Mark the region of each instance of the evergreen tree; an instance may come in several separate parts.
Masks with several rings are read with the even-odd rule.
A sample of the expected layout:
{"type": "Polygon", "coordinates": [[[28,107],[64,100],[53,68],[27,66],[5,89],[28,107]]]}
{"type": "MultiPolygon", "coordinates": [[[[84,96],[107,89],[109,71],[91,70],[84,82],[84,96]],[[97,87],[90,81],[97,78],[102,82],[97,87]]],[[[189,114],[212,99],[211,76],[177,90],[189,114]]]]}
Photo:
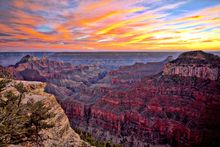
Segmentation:
{"type": "Polygon", "coordinates": [[[1,80],[0,83],[0,93],[1,91],[0,100],[0,146],[1,146],[9,144],[18,144],[33,143],[37,145],[41,145],[41,143],[47,138],[42,138],[42,136],[39,132],[43,129],[47,129],[53,127],[54,125],[45,121],[49,118],[54,117],[54,113],[50,112],[50,108],[46,107],[43,103],[42,101],[34,102],[33,100],[29,100],[26,104],[21,103],[22,99],[24,95],[27,90],[22,83],[20,83],[14,86],[17,90],[19,93],[19,95],[15,95],[13,92],[9,91],[2,93],[5,87],[9,81],[5,80],[1,80]]]}

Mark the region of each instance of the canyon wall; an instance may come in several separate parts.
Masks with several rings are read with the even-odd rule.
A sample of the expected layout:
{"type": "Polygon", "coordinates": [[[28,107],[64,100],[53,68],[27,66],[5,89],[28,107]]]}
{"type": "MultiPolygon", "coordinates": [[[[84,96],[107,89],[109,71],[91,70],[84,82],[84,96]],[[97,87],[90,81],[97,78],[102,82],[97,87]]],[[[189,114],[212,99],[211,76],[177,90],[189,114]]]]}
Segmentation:
{"type": "Polygon", "coordinates": [[[196,77],[204,79],[217,80],[219,76],[219,68],[211,67],[211,65],[202,65],[201,67],[197,67],[194,65],[176,65],[171,63],[166,65],[163,71],[164,75],[178,75],[183,76],[196,77]]]}
{"type": "Polygon", "coordinates": [[[208,80],[197,80],[186,77],[178,77],[158,76],[157,78],[151,79],[145,79],[137,85],[125,93],[113,91],[107,95],[101,98],[93,105],[88,106],[71,100],[66,100],[61,103],[63,107],[70,119],[73,126],[74,127],[80,128],[92,134],[99,140],[110,140],[116,143],[120,143],[126,146],[141,146],[155,144],[169,144],[172,146],[189,146],[214,144],[215,145],[218,138],[220,137],[218,127],[220,120],[218,116],[220,116],[220,112],[218,108],[220,107],[220,96],[219,89],[216,89],[216,83],[208,80]]]}

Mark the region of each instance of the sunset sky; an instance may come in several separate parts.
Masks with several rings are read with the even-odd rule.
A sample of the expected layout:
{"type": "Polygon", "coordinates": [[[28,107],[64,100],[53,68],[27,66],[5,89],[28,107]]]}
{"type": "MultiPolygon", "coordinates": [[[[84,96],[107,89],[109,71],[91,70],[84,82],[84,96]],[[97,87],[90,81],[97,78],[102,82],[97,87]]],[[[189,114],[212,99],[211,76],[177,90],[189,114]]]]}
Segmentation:
{"type": "Polygon", "coordinates": [[[0,0],[0,51],[159,51],[164,50],[168,51],[197,50],[220,50],[220,0],[0,0]]]}

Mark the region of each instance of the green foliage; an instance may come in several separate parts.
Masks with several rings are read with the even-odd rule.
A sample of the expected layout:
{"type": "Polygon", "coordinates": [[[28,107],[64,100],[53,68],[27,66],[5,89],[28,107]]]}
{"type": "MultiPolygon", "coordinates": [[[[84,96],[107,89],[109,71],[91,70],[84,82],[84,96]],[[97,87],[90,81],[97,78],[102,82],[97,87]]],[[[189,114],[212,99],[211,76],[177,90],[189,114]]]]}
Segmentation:
{"type": "Polygon", "coordinates": [[[28,91],[27,90],[26,88],[25,88],[23,83],[21,82],[19,83],[14,86],[17,90],[18,92],[22,94],[28,91]]]}
{"type": "Polygon", "coordinates": [[[93,138],[91,134],[83,131],[79,129],[75,128],[74,130],[80,135],[81,139],[89,143],[93,146],[100,147],[123,147],[123,145],[119,144],[113,144],[112,142],[108,141],[109,142],[99,141],[93,138]]]}
{"type": "Polygon", "coordinates": [[[25,88],[23,83],[21,82],[18,84],[17,84],[14,86],[20,94],[19,97],[18,107],[20,105],[22,98],[22,96],[23,98],[26,91],[27,93],[27,89],[25,88]]]}
{"type": "Polygon", "coordinates": [[[0,78],[3,78],[12,79],[12,75],[4,68],[0,66],[0,78]]]}
{"type": "Polygon", "coordinates": [[[3,90],[10,81],[11,83],[11,80],[5,79],[1,80],[0,81],[0,92],[4,91],[3,90]]]}
{"type": "MultiPolygon", "coordinates": [[[[53,127],[55,125],[45,122],[49,118],[54,117],[54,114],[50,112],[50,109],[44,105],[42,101],[34,102],[33,100],[29,100],[26,104],[21,103],[21,99],[23,94],[27,91],[25,88],[23,84],[19,83],[15,87],[20,93],[19,95],[15,95],[13,92],[9,91],[5,92],[4,95],[0,95],[0,146],[6,145],[9,144],[15,144],[28,143],[28,142],[37,144],[38,145],[46,138],[42,138],[42,136],[40,133],[41,130],[53,127]]],[[[4,89],[5,83],[5,82],[0,81],[0,89],[4,89]]]]}

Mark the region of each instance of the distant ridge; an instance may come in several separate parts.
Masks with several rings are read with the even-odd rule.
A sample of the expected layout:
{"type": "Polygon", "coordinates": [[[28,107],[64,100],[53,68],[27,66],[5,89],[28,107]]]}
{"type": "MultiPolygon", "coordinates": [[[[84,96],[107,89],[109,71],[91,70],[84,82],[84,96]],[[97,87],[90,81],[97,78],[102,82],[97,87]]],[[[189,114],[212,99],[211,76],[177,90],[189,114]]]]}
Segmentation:
{"type": "Polygon", "coordinates": [[[176,75],[188,77],[195,77],[205,79],[216,80],[219,78],[220,62],[220,57],[216,55],[208,53],[201,51],[189,51],[191,52],[186,52],[181,54],[178,58],[166,64],[163,71],[164,75],[176,75]]]}
{"type": "Polygon", "coordinates": [[[220,57],[219,57],[216,55],[209,53],[199,50],[197,51],[191,51],[180,54],[181,55],[177,58],[187,58],[192,59],[207,60],[214,60],[212,59],[216,60],[219,60],[220,58],[220,57]]]}
{"type": "Polygon", "coordinates": [[[193,63],[200,64],[209,64],[215,66],[219,66],[220,61],[220,57],[217,55],[215,55],[211,53],[209,53],[202,51],[198,50],[200,51],[193,51],[185,52],[179,55],[177,59],[172,61],[171,62],[171,63],[182,64],[195,64],[193,63]]]}

